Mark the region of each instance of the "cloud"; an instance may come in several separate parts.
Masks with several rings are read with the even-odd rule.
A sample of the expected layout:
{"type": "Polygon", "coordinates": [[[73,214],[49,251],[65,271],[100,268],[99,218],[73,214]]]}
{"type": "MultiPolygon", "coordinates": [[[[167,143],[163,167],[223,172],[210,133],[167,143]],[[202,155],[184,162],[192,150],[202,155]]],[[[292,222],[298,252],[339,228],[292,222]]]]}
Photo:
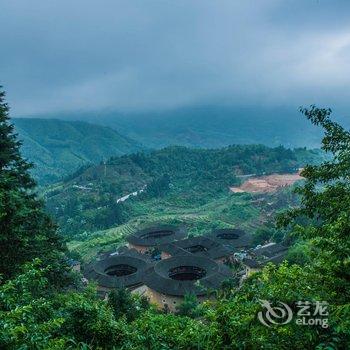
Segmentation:
{"type": "Polygon", "coordinates": [[[166,109],[195,104],[274,105],[297,105],[313,103],[346,105],[349,99],[350,67],[350,24],[347,19],[350,8],[349,1],[303,0],[262,0],[258,1],[208,0],[132,0],[71,1],[1,0],[0,20],[4,29],[0,33],[1,47],[0,78],[7,91],[14,115],[79,110],[96,110],[100,109],[135,110],[166,109]]]}

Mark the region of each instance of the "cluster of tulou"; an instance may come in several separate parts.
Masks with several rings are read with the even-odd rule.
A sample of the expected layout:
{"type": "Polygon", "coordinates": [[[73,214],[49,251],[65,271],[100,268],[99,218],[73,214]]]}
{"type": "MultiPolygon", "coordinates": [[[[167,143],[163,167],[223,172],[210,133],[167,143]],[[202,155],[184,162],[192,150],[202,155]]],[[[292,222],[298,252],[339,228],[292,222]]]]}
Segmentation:
{"type": "Polygon", "coordinates": [[[224,282],[239,278],[239,285],[253,272],[258,271],[269,262],[280,263],[284,260],[288,248],[285,244],[277,243],[270,243],[264,246],[253,247],[253,236],[241,229],[231,228],[214,230],[206,235],[194,237],[188,237],[185,227],[178,227],[167,225],[157,225],[140,230],[127,237],[128,245],[105,253],[98,257],[98,260],[85,265],[83,269],[84,281],[96,281],[99,295],[104,299],[112,289],[125,288],[146,298],[160,309],[176,312],[178,305],[183,303],[187,295],[195,295],[199,303],[214,298],[224,282]],[[235,275],[230,267],[235,266],[235,275]],[[258,259],[261,255],[265,260],[258,259]]]}

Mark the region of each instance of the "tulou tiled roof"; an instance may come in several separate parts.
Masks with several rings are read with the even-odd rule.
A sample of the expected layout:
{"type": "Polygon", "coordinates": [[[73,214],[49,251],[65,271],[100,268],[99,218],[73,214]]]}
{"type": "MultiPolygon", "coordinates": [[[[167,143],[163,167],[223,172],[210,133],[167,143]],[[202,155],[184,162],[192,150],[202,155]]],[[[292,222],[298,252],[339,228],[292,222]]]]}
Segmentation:
{"type": "Polygon", "coordinates": [[[244,258],[243,260],[243,264],[251,268],[260,268],[262,267],[260,263],[254,259],[248,258],[244,258]]]}
{"type": "Polygon", "coordinates": [[[251,268],[261,268],[270,262],[278,265],[284,261],[286,257],[288,251],[288,247],[282,243],[271,243],[271,244],[258,248],[250,252],[250,257],[243,260],[243,263],[247,266],[251,268]]]}
{"type": "Polygon", "coordinates": [[[185,238],[187,234],[185,227],[176,227],[168,225],[158,225],[160,226],[155,226],[144,229],[136,232],[128,236],[127,239],[128,242],[133,245],[150,247],[155,246],[166,243],[171,243],[171,242],[185,238]]]}
{"type": "Polygon", "coordinates": [[[208,294],[208,292],[219,288],[224,280],[232,276],[230,269],[225,265],[214,261],[208,258],[192,255],[178,255],[168,259],[162,260],[147,270],[144,279],[146,285],[151,289],[163,294],[175,296],[183,296],[187,294],[194,294],[198,296],[208,294]],[[171,271],[176,270],[186,269],[189,268],[202,276],[198,279],[192,280],[180,280],[171,278],[171,271]]]}
{"type": "Polygon", "coordinates": [[[203,236],[199,236],[197,237],[193,237],[158,246],[158,251],[165,252],[173,256],[181,254],[182,255],[186,255],[193,254],[197,256],[201,256],[210,258],[215,260],[216,259],[228,257],[233,253],[231,249],[222,245],[222,244],[207,237],[203,236]]]}
{"type": "Polygon", "coordinates": [[[91,263],[85,266],[83,270],[84,276],[89,280],[93,280],[97,282],[99,286],[107,288],[129,288],[131,289],[143,284],[143,278],[145,271],[152,263],[148,257],[137,253],[136,251],[131,250],[123,253],[112,255],[102,260],[91,263]],[[110,271],[117,268],[125,269],[129,271],[129,274],[119,276],[107,274],[110,271]]]}
{"type": "Polygon", "coordinates": [[[259,256],[263,256],[271,258],[279,254],[288,250],[288,246],[285,245],[281,243],[274,243],[259,248],[254,250],[253,253],[254,255],[259,256]]]}
{"type": "Polygon", "coordinates": [[[252,235],[248,233],[241,229],[217,229],[206,235],[209,238],[218,242],[219,242],[225,246],[230,247],[236,249],[246,248],[252,246],[252,235]]]}

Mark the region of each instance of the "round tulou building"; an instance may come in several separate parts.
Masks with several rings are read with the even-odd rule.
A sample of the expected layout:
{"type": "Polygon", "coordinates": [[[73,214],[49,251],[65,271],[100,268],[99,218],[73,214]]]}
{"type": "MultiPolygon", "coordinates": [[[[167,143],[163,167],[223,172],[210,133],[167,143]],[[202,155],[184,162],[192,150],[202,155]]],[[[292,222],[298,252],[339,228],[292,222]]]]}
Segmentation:
{"type": "Polygon", "coordinates": [[[206,257],[214,260],[220,262],[225,262],[233,255],[233,251],[227,247],[218,242],[211,239],[207,237],[201,236],[193,237],[161,245],[157,247],[161,254],[161,259],[166,259],[178,255],[185,255],[192,254],[198,256],[206,257]]]}
{"type": "Polygon", "coordinates": [[[232,249],[241,249],[249,247],[252,245],[252,236],[241,229],[233,229],[218,229],[211,232],[207,237],[213,240],[222,244],[223,245],[232,249]]]}
{"type": "Polygon", "coordinates": [[[152,261],[146,256],[139,254],[135,251],[130,250],[126,253],[120,253],[122,254],[115,253],[110,255],[105,259],[88,264],[84,269],[83,274],[89,280],[95,281],[97,284],[97,291],[103,296],[112,289],[121,288],[125,288],[137,292],[143,292],[144,287],[144,283],[143,279],[146,269],[152,266],[152,261]]]}
{"type": "Polygon", "coordinates": [[[160,225],[141,230],[127,237],[128,247],[131,249],[136,249],[140,253],[144,254],[151,251],[151,250],[159,245],[173,242],[185,238],[187,233],[185,227],[177,227],[166,225],[160,225]]]}
{"type": "Polygon", "coordinates": [[[206,257],[195,256],[196,255],[179,255],[160,261],[147,270],[144,278],[144,282],[147,288],[146,293],[152,303],[156,304],[160,308],[166,308],[171,311],[175,311],[177,306],[182,303],[185,295],[192,294],[196,295],[199,301],[207,299],[213,290],[220,288],[223,281],[232,276],[230,269],[225,265],[215,261],[206,257]]]}

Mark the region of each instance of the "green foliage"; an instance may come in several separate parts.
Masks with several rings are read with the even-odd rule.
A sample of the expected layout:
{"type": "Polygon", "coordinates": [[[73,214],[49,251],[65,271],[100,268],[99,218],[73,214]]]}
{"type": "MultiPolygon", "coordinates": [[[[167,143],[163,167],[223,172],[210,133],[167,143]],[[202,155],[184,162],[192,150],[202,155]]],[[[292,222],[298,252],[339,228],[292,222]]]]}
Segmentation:
{"type": "MultiPolygon", "coordinates": [[[[308,270],[285,264],[278,268],[270,265],[263,272],[250,279],[242,288],[227,299],[220,299],[217,303],[204,305],[202,319],[192,319],[185,316],[165,315],[159,314],[151,308],[138,313],[136,318],[128,324],[123,321],[124,317],[119,314],[115,317],[115,303],[97,299],[95,291],[90,288],[83,292],[73,292],[58,294],[49,287],[45,269],[40,268],[38,262],[27,266],[24,273],[0,287],[0,325],[2,330],[0,337],[0,348],[36,348],[59,349],[84,347],[101,348],[142,349],[146,348],[183,349],[210,349],[255,348],[288,349],[292,341],[296,348],[309,348],[323,342],[327,342],[330,331],[322,328],[308,328],[298,326],[292,323],[281,326],[275,326],[272,330],[259,323],[256,318],[257,312],[261,310],[259,299],[275,301],[282,300],[290,304],[298,300],[327,300],[330,296],[325,288],[319,288],[317,278],[312,280],[308,270]]],[[[187,301],[191,307],[184,308],[194,317],[193,308],[197,302],[191,297],[187,301]]],[[[343,309],[339,310],[335,322],[349,310],[343,309]]]]}
{"type": "Polygon", "coordinates": [[[221,341],[218,330],[210,324],[197,320],[186,317],[182,317],[170,314],[158,314],[147,312],[130,325],[130,329],[129,338],[124,345],[124,349],[135,349],[139,350],[148,349],[161,349],[168,350],[172,349],[185,350],[212,349],[221,349],[220,344],[221,341]]]}
{"type": "Polygon", "coordinates": [[[265,244],[270,241],[277,242],[281,242],[285,235],[285,231],[284,233],[282,229],[276,229],[275,225],[271,224],[273,223],[269,223],[265,225],[258,228],[255,232],[253,237],[253,241],[255,245],[261,244],[261,245],[265,244]]]}
{"type": "Polygon", "coordinates": [[[133,296],[127,289],[116,289],[109,293],[108,298],[108,304],[113,311],[114,315],[116,319],[123,317],[129,322],[135,319],[143,312],[149,308],[148,300],[144,297],[133,296]]]}
{"type": "MultiPolygon", "coordinates": [[[[331,109],[320,109],[312,105],[310,109],[301,109],[302,113],[316,125],[321,125],[326,132],[322,142],[322,149],[332,155],[332,159],[317,166],[307,166],[301,174],[307,179],[305,185],[296,190],[302,197],[301,206],[287,213],[279,218],[280,225],[289,225],[293,228],[295,233],[312,244],[312,249],[310,255],[312,260],[310,265],[315,276],[320,276],[318,285],[328,290],[332,295],[331,305],[336,314],[349,311],[350,294],[350,243],[349,239],[350,223],[350,133],[330,119],[331,109]],[[301,226],[297,220],[301,217],[307,217],[306,224],[301,226]]],[[[336,332],[338,337],[349,342],[350,330],[349,325],[344,319],[336,318],[336,332]]]]}
{"type": "Polygon", "coordinates": [[[117,321],[114,316],[113,312],[104,301],[97,299],[95,290],[88,290],[84,293],[71,293],[66,296],[62,296],[60,313],[64,319],[62,326],[62,334],[67,335],[80,342],[85,342],[93,346],[105,348],[112,348],[117,346],[122,342],[126,329],[123,321],[117,321]]]}
{"type": "Polygon", "coordinates": [[[286,258],[290,263],[295,264],[302,266],[306,265],[306,264],[311,262],[311,258],[312,252],[311,253],[312,246],[311,248],[311,243],[309,242],[300,241],[300,242],[295,243],[289,250],[286,258]]]}
{"type": "Polygon", "coordinates": [[[22,151],[24,156],[35,163],[36,167],[32,171],[34,177],[42,184],[51,183],[59,180],[88,163],[96,163],[112,156],[139,151],[143,147],[135,141],[121,135],[116,131],[110,128],[80,121],[67,121],[55,119],[18,118],[14,120],[16,130],[19,134],[19,138],[23,141],[22,151]]]}
{"type": "Polygon", "coordinates": [[[139,197],[144,198],[161,197],[163,196],[169,191],[170,187],[170,176],[167,174],[165,174],[160,177],[153,180],[147,185],[147,189],[145,193],[139,197]]]}
{"type": "Polygon", "coordinates": [[[56,349],[79,348],[84,346],[78,342],[86,343],[94,347],[105,348],[112,348],[121,342],[125,331],[125,326],[123,322],[118,322],[114,317],[113,312],[104,301],[100,300],[96,297],[96,291],[90,288],[83,292],[72,292],[59,294],[53,289],[45,276],[49,267],[42,269],[40,261],[26,265],[22,274],[0,286],[0,329],[0,348],[9,349],[56,349]]]}
{"type": "Polygon", "coordinates": [[[306,239],[312,239],[312,243],[316,248],[314,257],[325,265],[317,264],[318,273],[327,276],[332,275],[339,283],[337,289],[346,293],[338,296],[343,300],[349,297],[349,283],[350,277],[349,266],[350,246],[349,240],[350,216],[350,133],[337,124],[331,121],[330,117],[331,111],[327,109],[319,109],[313,106],[309,109],[301,110],[314,124],[322,126],[325,130],[325,136],[322,143],[324,151],[329,152],[333,155],[333,159],[318,166],[307,166],[302,174],[306,179],[305,185],[297,189],[298,193],[302,195],[302,202],[300,207],[290,211],[279,219],[281,224],[294,226],[298,234],[306,239]],[[303,227],[297,226],[294,219],[302,216],[312,219],[309,224],[303,227]]]}
{"type": "Polygon", "coordinates": [[[57,234],[55,226],[49,217],[44,213],[42,204],[33,192],[34,182],[29,173],[31,165],[22,158],[20,152],[20,143],[9,120],[8,107],[4,99],[5,93],[0,91],[0,257],[0,272],[6,280],[19,272],[23,264],[37,257],[53,267],[51,271],[51,281],[56,284],[64,283],[64,275],[68,269],[64,259],[65,246],[61,237],[57,234]]]}
{"type": "MultiPolygon", "coordinates": [[[[96,292],[92,287],[83,292],[73,292],[59,294],[49,288],[48,282],[45,277],[46,271],[37,263],[26,266],[24,273],[0,287],[0,326],[3,331],[0,334],[0,348],[13,349],[41,348],[46,349],[66,349],[97,348],[110,349],[114,348],[127,349],[161,348],[166,349],[208,349],[214,346],[219,349],[218,343],[219,339],[215,329],[211,330],[211,326],[187,317],[180,317],[172,315],[162,315],[147,306],[144,299],[136,298],[130,303],[138,310],[131,313],[136,320],[129,319],[129,324],[125,323],[124,316],[131,311],[119,303],[117,311],[120,306],[124,307],[123,315],[118,310],[115,318],[116,307],[115,298],[106,302],[96,298],[96,292]]],[[[119,294],[117,298],[125,300],[125,294],[119,294]]],[[[129,294],[127,303],[131,300],[129,294]]]]}
{"type": "Polygon", "coordinates": [[[7,349],[17,349],[52,348],[63,349],[66,343],[66,339],[57,335],[64,321],[60,315],[54,312],[54,303],[50,289],[50,285],[45,275],[47,275],[47,269],[40,269],[40,262],[35,260],[35,263],[27,265],[24,269],[24,273],[0,286],[0,330],[0,348],[7,349]]]}
{"type": "Polygon", "coordinates": [[[244,268],[242,262],[238,261],[227,261],[229,262],[224,262],[227,266],[231,268],[232,276],[233,277],[226,278],[222,283],[219,289],[215,291],[217,299],[227,299],[231,297],[236,291],[240,286],[241,282],[241,277],[240,273],[244,268]]]}
{"type": "Polygon", "coordinates": [[[199,306],[200,305],[196,295],[190,294],[185,294],[183,302],[176,307],[178,315],[185,316],[193,318],[200,316],[201,312],[201,310],[199,306]]]}
{"type": "Polygon", "coordinates": [[[242,348],[253,349],[299,349],[314,348],[331,334],[331,330],[319,327],[301,327],[293,321],[284,325],[272,325],[270,329],[258,321],[257,317],[258,311],[264,311],[259,300],[268,300],[274,304],[281,301],[291,306],[300,300],[306,301],[327,300],[332,296],[319,285],[317,281],[310,271],[297,266],[284,263],[279,267],[268,265],[262,272],[251,277],[232,298],[220,300],[215,310],[215,316],[212,316],[221,332],[224,349],[238,349],[242,348]]]}

